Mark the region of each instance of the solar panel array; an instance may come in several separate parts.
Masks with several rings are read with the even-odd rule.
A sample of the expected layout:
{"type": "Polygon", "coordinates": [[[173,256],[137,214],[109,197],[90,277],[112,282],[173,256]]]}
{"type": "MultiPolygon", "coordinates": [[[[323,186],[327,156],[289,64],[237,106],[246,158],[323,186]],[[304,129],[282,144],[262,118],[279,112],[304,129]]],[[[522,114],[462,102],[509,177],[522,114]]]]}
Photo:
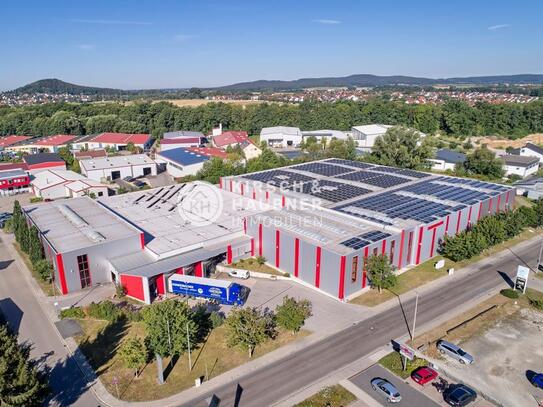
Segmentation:
{"type": "Polygon", "coordinates": [[[399,195],[393,192],[385,192],[380,194],[358,200],[354,202],[339,206],[334,209],[357,216],[356,212],[349,208],[360,208],[381,213],[392,219],[413,219],[425,223],[429,223],[448,214],[452,211],[460,209],[462,206],[453,207],[440,203],[428,201],[427,200],[399,195]]]}
{"type": "Polygon", "coordinates": [[[490,190],[501,192],[508,191],[506,190],[510,189],[504,186],[475,180],[466,179],[462,178],[442,177],[437,177],[432,180],[445,182],[451,184],[461,184],[476,188],[480,188],[490,190]]]}
{"type": "Polygon", "coordinates": [[[305,171],[321,175],[328,176],[333,176],[346,173],[354,171],[352,169],[343,167],[331,164],[320,162],[310,162],[312,163],[302,164],[290,168],[297,170],[305,171]]]}
{"type": "Polygon", "coordinates": [[[374,165],[358,161],[354,161],[342,159],[330,159],[324,162],[329,163],[344,165],[352,167],[365,169],[368,168],[374,167],[374,165]]]}
{"type": "Polygon", "coordinates": [[[341,245],[354,249],[352,250],[357,250],[369,245],[373,243],[391,236],[391,234],[385,232],[379,231],[370,231],[355,237],[350,238],[340,243],[341,245]]]}
{"type": "Polygon", "coordinates": [[[369,240],[371,242],[375,242],[391,236],[391,234],[385,232],[379,231],[371,231],[363,234],[359,236],[361,238],[365,240],[369,240]]]}
{"type": "Polygon", "coordinates": [[[399,174],[397,175],[402,175],[414,178],[424,178],[432,176],[430,175],[432,174],[417,171],[408,169],[397,168],[393,167],[376,166],[370,169],[374,170],[372,171],[377,171],[381,172],[399,174]]]}
{"type": "Polygon", "coordinates": [[[301,183],[311,181],[315,178],[294,172],[290,172],[282,170],[272,170],[264,172],[249,174],[243,176],[244,178],[252,180],[257,181],[275,186],[288,188],[297,183],[301,183]]]}
{"type": "Polygon", "coordinates": [[[482,200],[485,200],[489,198],[497,192],[490,195],[484,192],[476,190],[454,186],[442,184],[432,181],[424,181],[419,183],[404,187],[400,190],[422,195],[427,195],[446,200],[462,203],[468,205],[472,205],[482,200]]]}
{"type": "Polygon", "coordinates": [[[412,181],[411,179],[407,178],[399,177],[391,175],[378,173],[369,171],[362,170],[360,171],[352,172],[345,174],[336,176],[336,178],[339,178],[368,184],[383,188],[389,188],[393,186],[412,181]]]}
{"type": "Polygon", "coordinates": [[[317,197],[335,203],[343,201],[367,194],[373,191],[348,184],[325,180],[316,180],[301,184],[295,184],[287,189],[300,193],[317,197]]]}

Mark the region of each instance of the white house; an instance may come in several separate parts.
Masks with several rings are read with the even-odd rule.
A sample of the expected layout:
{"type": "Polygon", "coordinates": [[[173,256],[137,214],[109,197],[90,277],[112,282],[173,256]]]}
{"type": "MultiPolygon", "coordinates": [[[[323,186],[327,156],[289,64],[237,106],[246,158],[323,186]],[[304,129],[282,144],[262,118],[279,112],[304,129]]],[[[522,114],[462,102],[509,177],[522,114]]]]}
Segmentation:
{"type": "Polygon", "coordinates": [[[359,148],[363,149],[365,151],[369,151],[373,146],[377,137],[383,136],[391,126],[390,125],[376,124],[372,124],[368,125],[364,125],[352,127],[352,136],[359,148]]]}
{"type": "Polygon", "coordinates": [[[505,155],[500,158],[504,161],[503,169],[504,168],[506,176],[515,175],[525,178],[537,172],[539,167],[539,159],[536,157],[531,157],[516,155],[505,155]]]}
{"type": "Polygon", "coordinates": [[[157,163],[166,165],[166,170],[168,174],[175,178],[179,178],[191,175],[194,175],[203,167],[204,163],[210,159],[208,155],[201,154],[184,148],[177,148],[161,152],[156,154],[155,159],[157,163]]]}
{"type": "Polygon", "coordinates": [[[89,178],[98,181],[104,179],[113,180],[129,176],[133,177],[146,176],[152,176],[157,175],[157,164],[145,154],[135,154],[137,155],[115,156],[80,160],[81,173],[89,178]]]}
{"type": "Polygon", "coordinates": [[[540,163],[543,163],[543,148],[535,144],[531,143],[528,142],[525,146],[520,149],[520,154],[521,156],[534,157],[538,158],[540,163]]]}
{"type": "Polygon", "coordinates": [[[260,135],[260,141],[265,141],[269,147],[293,147],[297,146],[302,142],[303,138],[302,134],[299,128],[295,127],[275,126],[277,127],[270,127],[262,128],[260,135]]]}
{"type": "Polygon", "coordinates": [[[519,180],[513,184],[516,189],[516,194],[526,196],[530,199],[536,200],[543,197],[543,178],[535,176],[527,179],[519,180]]]}
{"type": "Polygon", "coordinates": [[[302,131],[303,141],[310,137],[315,137],[319,142],[325,139],[329,142],[333,138],[337,139],[344,140],[348,138],[348,136],[345,132],[337,130],[316,130],[312,131],[302,131]]]}
{"type": "Polygon", "coordinates": [[[97,197],[108,196],[108,187],[94,180],[89,179],[75,172],[67,170],[46,170],[36,174],[31,183],[33,193],[38,197],[49,199],[69,198],[87,195],[93,195],[97,197]]]}
{"type": "Polygon", "coordinates": [[[247,159],[248,160],[259,157],[262,153],[262,150],[257,146],[250,140],[246,140],[239,144],[244,154],[246,160],[247,159]]]}
{"type": "Polygon", "coordinates": [[[463,163],[466,159],[466,155],[453,150],[443,149],[437,150],[434,158],[429,160],[432,164],[432,169],[438,171],[454,170],[456,165],[463,163]]]}

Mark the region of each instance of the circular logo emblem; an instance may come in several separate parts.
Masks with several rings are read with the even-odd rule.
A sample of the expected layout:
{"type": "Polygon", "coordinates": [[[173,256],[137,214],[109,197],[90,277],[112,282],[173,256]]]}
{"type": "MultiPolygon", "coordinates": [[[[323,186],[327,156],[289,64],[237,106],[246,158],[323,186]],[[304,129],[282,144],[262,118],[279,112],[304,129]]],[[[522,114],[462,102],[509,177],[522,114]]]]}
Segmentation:
{"type": "Polygon", "coordinates": [[[185,185],[178,194],[177,201],[177,209],[182,219],[195,226],[204,226],[212,224],[218,219],[222,212],[223,208],[223,200],[219,189],[210,183],[200,182],[193,182],[185,185]]]}

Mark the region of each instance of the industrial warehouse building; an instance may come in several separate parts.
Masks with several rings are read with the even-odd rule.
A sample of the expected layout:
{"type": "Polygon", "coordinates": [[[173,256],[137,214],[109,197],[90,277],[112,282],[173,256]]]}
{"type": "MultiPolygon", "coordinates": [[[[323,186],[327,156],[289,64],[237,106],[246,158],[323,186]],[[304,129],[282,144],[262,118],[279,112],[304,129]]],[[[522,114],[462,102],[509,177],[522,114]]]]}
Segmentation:
{"type": "Polygon", "coordinates": [[[199,182],[171,186],[98,199],[77,198],[47,205],[24,207],[26,214],[40,231],[49,257],[54,260],[56,281],[63,292],[70,292],[101,281],[116,281],[124,285],[129,295],[147,303],[166,290],[168,278],[175,272],[201,276],[211,274],[216,263],[224,260],[228,263],[247,256],[264,256],[270,265],[290,274],[295,279],[339,300],[347,299],[368,287],[367,260],[371,255],[386,254],[393,265],[400,269],[423,262],[436,254],[441,240],[447,235],[455,235],[486,215],[512,208],[515,189],[501,185],[338,159],[319,161],[221,179],[218,191],[223,208],[211,224],[194,225],[178,212],[178,201],[207,202],[206,197],[200,198],[199,182]]]}
{"type": "Polygon", "coordinates": [[[434,175],[427,173],[337,159],[326,160],[222,179],[221,188],[273,205],[274,210],[256,214],[247,220],[247,233],[252,239],[253,254],[263,256],[275,267],[332,296],[341,300],[357,293],[368,286],[366,265],[369,255],[386,254],[393,265],[400,269],[410,265],[416,265],[436,255],[441,240],[447,235],[455,235],[483,216],[512,208],[515,194],[513,188],[474,180],[434,175]]]}

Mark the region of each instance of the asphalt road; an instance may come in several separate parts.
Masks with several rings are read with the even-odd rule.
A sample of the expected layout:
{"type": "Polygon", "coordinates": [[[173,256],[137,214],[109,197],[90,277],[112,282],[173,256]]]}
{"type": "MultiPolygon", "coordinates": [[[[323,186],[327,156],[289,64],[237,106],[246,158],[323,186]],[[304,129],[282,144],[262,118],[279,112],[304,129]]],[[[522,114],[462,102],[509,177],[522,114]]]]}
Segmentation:
{"type": "Polygon", "coordinates": [[[46,405],[61,406],[74,406],[95,407],[101,405],[89,389],[75,361],[68,354],[61,341],[55,328],[42,310],[34,295],[30,286],[7,251],[3,237],[0,236],[0,297],[0,307],[8,322],[13,329],[19,333],[19,342],[30,341],[33,345],[30,355],[39,361],[41,368],[48,370],[49,380],[53,395],[46,405]]]}
{"type": "Polygon", "coordinates": [[[413,386],[408,385],[404,381],[400,380],[395,376],[379,365],[375,365],[348,380],[361,389],[383,406],[391,406],[383,395],[372,389],[371,382],[374,378],[379,378],[386,379],[396,387],[401,395],[402,399],[399,405],[405,406],[428,407],[439,407],[440,405],[413,387],[418,385],[412,381],[413,386]]]}
{"type": "MultiPolygon", "coordinates": [[[[409,333],[407,323],[413,321],[414,298],[404,303],[335,334],[303,350],[244,376],[237,381],[219,387],[214,393],[210,392],[192,400],[185,400],[183,406],[209,406],[212,399],[215,406],[259,406],[272,405],[298,390],[307,386],[334,371],[368,355],[394,338],[399,338],[409,333]]],[[[539,251],[540,244],[538,240],[520,251],[512,253],[497,265],[489,265],[476,272],[420,296],[418,307],[417,326],[421,326],[443,315],[452,309],[460,306],[476,297],[498,287],[508,287],[504,277],[512,278],[516,273],[517,265],[524,259],[533,263],[539,251]]]]}

